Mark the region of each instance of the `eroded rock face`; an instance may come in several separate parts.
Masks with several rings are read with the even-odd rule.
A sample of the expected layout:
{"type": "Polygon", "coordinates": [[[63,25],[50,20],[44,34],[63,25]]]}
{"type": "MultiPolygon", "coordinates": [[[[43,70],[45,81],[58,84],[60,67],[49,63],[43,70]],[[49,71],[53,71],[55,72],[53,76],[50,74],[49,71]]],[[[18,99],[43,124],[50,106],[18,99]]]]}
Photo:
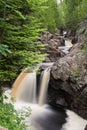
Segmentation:
{"type": "Polygon", "coordinates": [[[52,68],[52,71],[51,71],[53,78],[57,80],[57,81],[61,81],[61,83],[60,84],[56,86],[57,85],[53,85],[54,88],[58,90],[60,88],[69,94],[73,97],[73,100],[71,104],[71,108],[77,112],[79,112],[80,116],[82,113],[83,117],[87,118],[87,112],[83,115],[84,111],[83,113],[80,111],[87,108],[87,79],[87,55],[84,53],[80,51],[76,52],[78,53],[73,54],[73,52],[57,61],[52,68]],[[80,109],[82,110],[79,110],[80,109]]]}
{"type": "Polygon", "coordinates": [[[46,44],[46,47],[44,52],[48,54],[48,55],[45,60],[44,62],[54,62],[58,60],[59,58],[64,56],[64,55],[61,51],[60,52],[58,48],[59,46],[64,44],[64,41],[63,36],[60,36],[60,31],[58,30],[53,34],[52,34],[48,32],[47,32],[41,36],[41,37],[40,41],[44,44],[46,44]]]}
{"type": "MultiPolygon", "coordinates": [[[[86,119],[87,119],[87,55],[82,49],[82,48],[84,44],[84,40],[86,37],[86,35],[84,34],[87,30],[87,20],[86,19],[85,24],[83,23],[80,24],[80,29],[84,31],[79,32],[81,31],[79,30],[77,31],[78,41],[78,43],[74,45],[70,51],[70,53],[56,61],[52,68],[51,73],[51,78],[50,85],[49,85],[51,89],[55,89],[56,93],[56,94],[53,95],[58,95],[60,90],[66,93],[66,95],[70,95],[65,97],[65,95],[61,98],[64,98],[63,102],[62,100],[62,105],[63,105],[66,103],[69,108],[70,108],[86,119]],[[83,26],[85,26],[86,24],[86,27],[83,26]],[[69,102],[67,101],[70,100],[69,102]],[[71,100],[70,98],[71,96],[71,100]],[[65,99],[65,103],[64,102],[65,99]]],[[[57,103],[59,102],[58,98],[59,97],[55,98],[55,102],[57,103]]]]}
{"type": "Polygon", "coordinates": [[[48,55],[45,60],[45,62],[55,62],[52,68],[51,73],[51,77],[49,85],[48,98],[48,102],[51,104],[57,105],[57,104],[71,109],[78,113],[81,116],[87,119],[87,79],[87,55],[82,49],[85,42],[84,43],[86,36],[87,38],[87,19],[85,19],[85,20],[80,23],[79,22],[79,27],[77,31],[75,32],[73,32],[70,30],[69,29],[64,37],[63,32],[60,32],[59,30],[54,33],[56,34],[45,33],[41,38],[41,42],[48,45],[47,46],[45,52],[49,54],[48,55]],[[67,38],[72,41],[72,42],[74,46],[69,50],[70,52],[69,54],[65,55],[57,48],[60,46],[64,46],[64,40],[68,39],[67,38]]]}
{"type": "Polygon", "coordinates": [[[74,55],[71,55],[71,54],[64,57],[57,61],[54,65],[52,69],[52,74],[55,79],[61,79],[63,81],[72,80],[73,83],[75,81],[78,82],[78,86],[81,87],[84,85],[82,84],[87,84],[86,76],[87,72],[87,67],[86,69],[87,61],[87,56],[86,54],[79,51],[79,52],[74,55]]]}
{"type": "Polygon", "coordinates": [[[87,19],[83,20],[83,21],[79,23],[79,27],[77,31],[78,42],[84,42],[84,41],[87,36],[87,19]]]}
{"type": "Polygon", "coordinates": [[[73,52],[57,61],[52,68],[52,71],[51,71],[53,78],[57,80],[57,81],[61,80],[61,83],[60,84],[56,86],[57,85],[53,85],[53,86],[55,89],[59,89],[61,86],[61,90],[63,90],[69,94],[73,97],[73,100],[71,104],[71,108],[77,112],[79,112],[78,114],[82,115],[83,117],[87,118],[87,112],[85,111],[86,113],[83,112],[83,110],[87,108],[87,55],[80,51],[76,52],[78,53],[73,54],[73,52]]]}

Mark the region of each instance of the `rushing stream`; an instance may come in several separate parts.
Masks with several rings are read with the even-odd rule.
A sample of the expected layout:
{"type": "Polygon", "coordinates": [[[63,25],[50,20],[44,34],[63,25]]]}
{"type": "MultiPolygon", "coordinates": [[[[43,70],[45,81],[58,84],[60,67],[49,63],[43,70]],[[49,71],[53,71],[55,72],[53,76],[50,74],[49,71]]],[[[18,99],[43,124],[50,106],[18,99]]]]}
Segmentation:
{"type": "Polygon", "coordinates": [[[73,45],[71,42],[71,40],[65,40],[65,46],[62,46],[58,47],[60,51],[61,50],[63,53],[68,54],[70,49],[73,45]]]}
{"type": "Polygon", "coordinates": [[[62,108],[56,108],[52,106],[46,104],[45,101],[46,98],[48,85],[50,77],[50,69],[46,68],[42,73],[41,77],[41,81],[40,90],[39,98],[37,101],[36,92],[36,87],[37,89],[36,82],[36,72],[30,73],[28,73],[22,72],[19,76],[15,82],[11,91],[11,96],[15,96],[16,100],[16,101],[14,104],[15,109],[18,111],[18,110],[22,110],[26,111],[26,107],[27,108],[31,107],[32,111],[30,116],[28,117],[26,117],[25,122],[26,122],[28,126],[26,130],[84,130],[86,126],[87,122],[87,121],[83,119],[77,115],[73,112],[69,110],[66,110],[62,108]]]}

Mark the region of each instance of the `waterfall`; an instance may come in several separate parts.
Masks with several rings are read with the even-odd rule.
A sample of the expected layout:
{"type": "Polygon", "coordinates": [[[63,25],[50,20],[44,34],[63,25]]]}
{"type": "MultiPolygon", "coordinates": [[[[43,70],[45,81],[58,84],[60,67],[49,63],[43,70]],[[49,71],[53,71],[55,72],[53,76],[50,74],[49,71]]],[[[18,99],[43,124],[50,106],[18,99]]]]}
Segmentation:
{"type": "Polygon", "coordinates": [[[22,72],[18,77],[13,85],[12,92],[11,91],[11,96],[15,97],[17,101],[18,100],[24,101],[27,102],[36,103],[36,72],[30,73],[28,73],[22,72]]]}
{"type": "Polygon", "coordinates": [[[24,82],[25,83],[21,92],[21,98],[20,96],[21,100],[31,103],[36,103],[36,72],[32,72],[34,73],[27,73],[29,74],[25,77],[24,82]]]}
{"type": "Polygon", "coordinates": [[[71,40],[67,39],[69,40],[65,40],[65,46],[73,47],[71,46],[73,46],[71,42],[71,40]]]}
{"type": "Polygon", "coordinates": [[[48,86],[49,81],[50,77],[50,69],[47,68],[47,69],[42,72],[41,79],[40,91],[39,98],[39,105],[44,105],[45,103],[46,97],[48,86]]]}
{"type": "Polygon", "coordinates": [[[18,77],[14,83],[12,87],[11,96],[16,98],[17,99],[18,99],[20,91],[20,89],[23,85],[24,78],[25,78],[28,73],[26,73],[22,72],[18,77]]]}
{"type": "MultiPolygon", "coordinates": [[[[24,122],[28,125],[27,126],[26,130],[31,130],[29,129],[36,130],[84,130],[87,124],[87,121],[83,119],[77,115],[75,113],[65,109],[58,107],[56,108],[52,106],[45,104],[46,97],[48,86],[49,81],[50,77],[50,69],[49,67],[43,71],[41,75],[41,80],[40,89],[39,98],[37,102],[36,91],[36,72],[29,73],[27,72],[22,72],[18,77],[13,85],[13,87],[11,91],[11,96],[15,96],[16,100],[17,101],[13,103],[14,107],[18,112],[23,111],[23,113],[29,112],[28,110],[29,106],[32,110],[31,114],[29,117],[25,117],[25,118],[24,122]]],[[[10,91],[7,92],[9,98],[8,102],[9,104],[10,99],[9,95],[10,91]]],[[[6,103],[6,99],[5,102],[3,103],[6,103]]]]}
{"type": "MultiPolygon", "coordinates": [[[[22,72],[18,77],[13,85],[12,91],[11,92],[11,96],[15,97],[17,102],[17,100],[22,101],[23,101],[31,103],[35,103],[37,102],[36,93],[36,86],[37,88],[36,83],[36,72],[29,73],[25,72],[22,72]]],[[[46,96],[47,92],[48,85],[50,77],[50,69],[48,68],[44,70],[41,75],[41,76],[40,80],[41,79],[40,83],[41,81],[40,86],[39,101],[38,100],[39,105],[44,105],[45,103],[46,96]]]]}

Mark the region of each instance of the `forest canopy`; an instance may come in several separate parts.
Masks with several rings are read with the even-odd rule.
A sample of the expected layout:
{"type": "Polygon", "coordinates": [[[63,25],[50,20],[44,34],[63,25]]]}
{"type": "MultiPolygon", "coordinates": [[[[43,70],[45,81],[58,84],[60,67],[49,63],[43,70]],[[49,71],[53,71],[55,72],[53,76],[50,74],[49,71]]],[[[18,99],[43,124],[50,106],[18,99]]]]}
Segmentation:
{"type": "Polygon", "coordinates": [[[86,14],[87,8],[87,1],[85,0],[60,0],[59,4],[57,0],[30,0],[0,0],[0,79],[1,83],[14,80],[21,71],[23,69],[29,66],[32,66],[37,64],[43,61],[45,56],[45,54],[41,54],[41,52],[44,48],[44,45],[40,42],[40,38],[41,34],[45,32],[47,30],[53,33],[57,28],[62,29],[62,28],[76,30],[78,24],[82,19],[87,18],[87,12],[86,14]]]}

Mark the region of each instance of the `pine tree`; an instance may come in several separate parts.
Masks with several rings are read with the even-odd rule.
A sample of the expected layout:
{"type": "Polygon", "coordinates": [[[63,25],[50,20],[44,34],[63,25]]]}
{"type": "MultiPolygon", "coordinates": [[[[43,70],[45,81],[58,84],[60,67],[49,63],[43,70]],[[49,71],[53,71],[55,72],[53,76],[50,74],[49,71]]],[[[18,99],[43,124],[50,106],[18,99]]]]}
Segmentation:
{"type": "Polygon", "coordinates": [[[46,13],[42,15],[44,15],[44,21],[45,25],[49,31],[53,33],[57,27],[61,26],[60,25],[59,12],[57,0],[48,0],[43,4],[47,6],[47,7],[44,13],[46,13]]]}
{"type": "Polygon", "coordinates": [[[80,0],[80,3],[78,7],[79,15],[79,20],[86,18],[87,18],[87,12],[86,14],[87,10],[87,1],[85,0],[80,0]]]}
{"type": "Polygon", "coordinates": [[[44,31],[45,30],[43,27],[43,22],[42,24],[40,17],[38,20],[39,15],[43,12],[44,12],[45,7],[41,4],[44,3],[40,0],[36,1],[30,0],[22,1],[24,0],[1,0],[0,3],[0,31],[1,29],[0,36],[0,77],[0,81],[10,81],[15,78],[22,69],[36,64],[41,62],[44,58],[44,54],[43,56],[40,52],[44,47],[38,40],[40,36],[40,33],[44,31]]]}
{"type": "Polygon", "coordinates": [[[63,0],[62,2],[62,6],[63,18],[64,26],[67,28],[74,30],[76,30],[76,29],[78,26],[77,27],[78,23],[78,21],[79,23],[82,18],[86,18],[87,17],[86,12],[87,8],[86,10],[87,5],[86,7],[87,3],[86,0],[63,0]]]}
{"type": "Polygon", "coordinates": [[[66,27],[73,29],[76,29],[78,21],[79,17],[78,19],[78,11],[76,9],[78,6],[78,0],[65,0],[66,7],[65,8],[65,17],[66,27]]]}

